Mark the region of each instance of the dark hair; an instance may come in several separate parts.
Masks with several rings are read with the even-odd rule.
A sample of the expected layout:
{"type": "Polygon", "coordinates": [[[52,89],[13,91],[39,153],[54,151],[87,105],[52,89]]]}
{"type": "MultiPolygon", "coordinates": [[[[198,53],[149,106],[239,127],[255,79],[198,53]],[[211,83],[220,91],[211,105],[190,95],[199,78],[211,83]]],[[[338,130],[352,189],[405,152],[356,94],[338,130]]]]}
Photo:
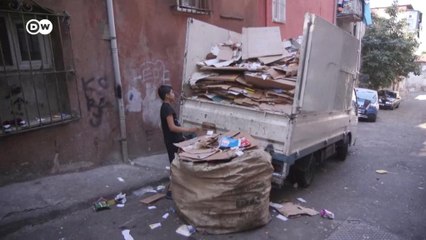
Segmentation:
{"type": "Polygon", "coordinates": [[[170,85],[161,85],[158,89],[158,94],[160,98],[164,101],[165,99],[165,95],[171,92],[172,88],[170,85]]]}

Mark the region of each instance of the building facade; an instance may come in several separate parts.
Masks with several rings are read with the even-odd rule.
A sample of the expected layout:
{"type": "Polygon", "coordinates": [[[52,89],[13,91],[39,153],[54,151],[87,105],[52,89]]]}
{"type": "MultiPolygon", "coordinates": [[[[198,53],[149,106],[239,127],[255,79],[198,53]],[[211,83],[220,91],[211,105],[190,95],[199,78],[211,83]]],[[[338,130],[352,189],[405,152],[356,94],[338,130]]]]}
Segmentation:
{"type": "MultiPolygon", "coordinates": [[[[45,175],[76,171],[107,164],[116,163],[143,156],[159,153],[165,150],[160,124],[159,111],[161,103],[155,91],[160,84],[170,84],[180,92],[187,18],[191,17],[238,32],[244,27],[279,26],[284,39],[302,35],[305,12],[313,12],[331,22],[335,22],[336,3],[331,0],[310,1],[306,0],[236,0],[232,1],[218,0],[149,0],[113,1],[113,13],[115,20],[116,38],[111,36],[108,22],[107,1],[103,0],[84,1],[48,0],[2,0],[0,4],[0,104],[0,185],[10,182],[30,179],[45,175]],[[34,20],[50,19],[52,30],[48,35],[26,33],[28,22],[34,20]],[[114,73],[111,40],[117,40],[121,82],[117,82],[117,77],[114,73]]],[[[39,25],[39,31],[48,26],[39,25]]]]}

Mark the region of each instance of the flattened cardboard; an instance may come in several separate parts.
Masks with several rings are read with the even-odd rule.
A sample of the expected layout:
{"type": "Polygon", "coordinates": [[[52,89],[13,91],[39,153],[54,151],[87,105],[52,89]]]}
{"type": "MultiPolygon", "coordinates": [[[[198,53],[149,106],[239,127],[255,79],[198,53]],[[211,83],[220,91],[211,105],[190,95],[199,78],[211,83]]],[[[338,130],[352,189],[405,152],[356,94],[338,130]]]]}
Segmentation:
{"type": "Polygon", "coordinates": [[[271,89],[275,88],[278,89],[290,90],[295,88],[295,83],[291,81],[285,80],[270,80],[268,79],[264,80],[261,76],[253,74],[245,74],[245,81],[256,86],[260,88],[271,89]]]}
{"type": "Polygon", "coordinates": [[[219,52],[217,56],[218,59],[221,60],[227,61],[232,60],[234,52],[233,51],[229,46],[219,46],[219,52]]]}
{"type": "Polygon", "coordinates": [[[183,149],[188,146],[192,145],[198,142],[202,142],[212,138],[216,138],[219,137],[220,134],[214,134],[210,136],[201,136],[181,142],[177,143],[174,143],[175,146],[179,148],[183,149]]]}
{"type": "Polygon", "coordinates": [[[164,193],[157,193],[153,195],[145,198],[139,201],[142,203],[147,204],[147,205],[159,200],[162,198],[163,198],[167,195],[164,193]]]}
{"type": "Polygon", "coordinates": [[[242,76],[240,75],[235,81],[243,85],[248,87],[252,87],[253,85],[248,83],[248,82],[245,81],[244,76],[242,76]]]}
{"type": "Polygon", "coordinates": [[[197,158],[196,156],[189,154],[183,152],[179,154],[180,159],[189,161],[198,162],[207,162],[222,161],[229,160],[234,157],[236,157],[235,151],[231,150],[227,150],[229,151],[222,151],[218,152],[206,157],[201,158],[197,158]]]}
{"type": "Polygon", "coordinates": [[[282,42],[282,54],[278,56],[271,56],[259,57],[258,59],[263,63],[267,65],[283,59],[286,58],[293,56],[295,54],[293,54],[289,52],[285,49],[285,42],[282,42]]]}
{"type": "Polygon", "coordinates": [[[208,85],[204,87],[207,89],[218,89],[227,90],[231,87],[233,86],[226,84],[217,84],[215,85],[208,85]]]}
{"type": "Polygon", "coordinates": [[[247,91],[247,93],[245,95],[253,100],[255,100],[255,101],[260,99],[266,96],[264,94],[262,90],[257,90],[255,91],[247,91]]]}
{"type": "Polygon", "coordinates": [[[243,60],[251,58],[254,58],[266,56],[282,55],[283,51],[282,47],[283,45],[281,40],[280,27],[255,27],[253,28],[242,28],[242,55],[243,60]]]}
{"type": "Polygon", "coordinates": [[[248,98],[242,97],[244,98],[236,98],[232,101],[235,101],[233,102],[239,105],[248,106],[259,106],[259,103],[256,102],[249,98],[248,98]]]}
{"type": "Polygon", "coordinates": [[[257,58],[264,64],[267,65],[273,63],[282,59],[286,57],[282,55],[278,55],[280,56],[271,56],[261,57],[257,58]]]}
{"type": "Polygon", "coordinates": [[[223,74],[219,75],[211,75],[204,78],[202,79],[216,81],[231,82],[235,82],[236,80],[240,75],[238,74],[223,74]]]}
{"type": "Polygon", "coordinates": [[[267,91],[266,94],[267,97],[275,96],[284,98],[291,101],[293,100],[293,98],[290,94],[289,96],[289,93],[277,93],[273,91],[267,91]]]}
{"type": "Polygon", "coordinates": [[[228,66],[234,62],[234,60],[230,59],[232,60],[222,61],[218,62],[220,63],[213,64],[214,67],[218,68],[222,67],[226,67],[228,66]]]}
{"type": "Polygon", "coordinates": [[[277,207],[276,210],[280,212],[283,215],[287,217],[293,216],[304,215],[314,216],[320,214],[316,210],[309,208],[304,207],[300,205],[289,202],[282,204],[282,207],[277,207]]]}
{"type": "Polygon", "coordinates": [[[266,71],[274,80],[281,79],[285,78],[285,72],[284,74],[278,71],[277,72],[274,68],[270,68],[266,71]]]}
{"type": "Polygon", "coordinates": [[[196,86],[197,82],[208,77],[211,77],[219,75],[216,73],[210,73],[198,72],[194,72],[191,77],[189,82],[191,86],[196,86]]]}
{"type": "Polygon", "coordinates": [[[213,71],[211,70],[215,71],[217,70],[224,71],[245,71],[249,70],[247,68],[239,67],[212,67],[204,66],[200,68],[200,70],[205,71],[213,71]]]}

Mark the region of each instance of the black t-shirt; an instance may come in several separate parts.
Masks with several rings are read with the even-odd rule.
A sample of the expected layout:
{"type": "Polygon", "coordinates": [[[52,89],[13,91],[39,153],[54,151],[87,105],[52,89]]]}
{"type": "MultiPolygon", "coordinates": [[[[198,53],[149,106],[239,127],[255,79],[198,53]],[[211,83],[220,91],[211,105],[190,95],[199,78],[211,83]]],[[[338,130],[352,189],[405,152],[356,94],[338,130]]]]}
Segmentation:
{"type": "Polygon", "coordinates": [[[161,125],[163,132],[164,140],[166,144],[167,147],[174,143],[180,142],[184,140],[183,135],[182,133],[175,133],[171,131],[170,130],[167,123],[167,116],[172,115],[173,115],[173,119],[176,126],[180,126],[179,122],[178,121],[177,116],[174,110],[170,104],[168,103],[163,102],[162,106],[160,111],[161,125]]]}

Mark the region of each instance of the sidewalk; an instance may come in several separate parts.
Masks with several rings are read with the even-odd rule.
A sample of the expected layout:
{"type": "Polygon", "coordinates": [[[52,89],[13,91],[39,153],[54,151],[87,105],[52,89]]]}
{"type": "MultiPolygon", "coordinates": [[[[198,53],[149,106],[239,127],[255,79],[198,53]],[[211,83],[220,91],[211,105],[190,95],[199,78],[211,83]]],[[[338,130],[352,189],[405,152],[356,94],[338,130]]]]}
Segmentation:
{"type": "Polygon", "coordinates": [[[41,178],[32,181],[12,184],[0,187],[0,236],[3,236],[18,229],[24,225],[42,222],[79,209],[86,208],[101,197],[112,197],[121,192],[129,194],[133,190],[162,181],[168,181],[169,173],[165,166],[169,166],[167,154],[160,154],[136,159],[133,166],[129,164],[109,165],[83,172],[71,173],[41,178]],[[117,178],[122,178],[123,182],[117,178]]]}

